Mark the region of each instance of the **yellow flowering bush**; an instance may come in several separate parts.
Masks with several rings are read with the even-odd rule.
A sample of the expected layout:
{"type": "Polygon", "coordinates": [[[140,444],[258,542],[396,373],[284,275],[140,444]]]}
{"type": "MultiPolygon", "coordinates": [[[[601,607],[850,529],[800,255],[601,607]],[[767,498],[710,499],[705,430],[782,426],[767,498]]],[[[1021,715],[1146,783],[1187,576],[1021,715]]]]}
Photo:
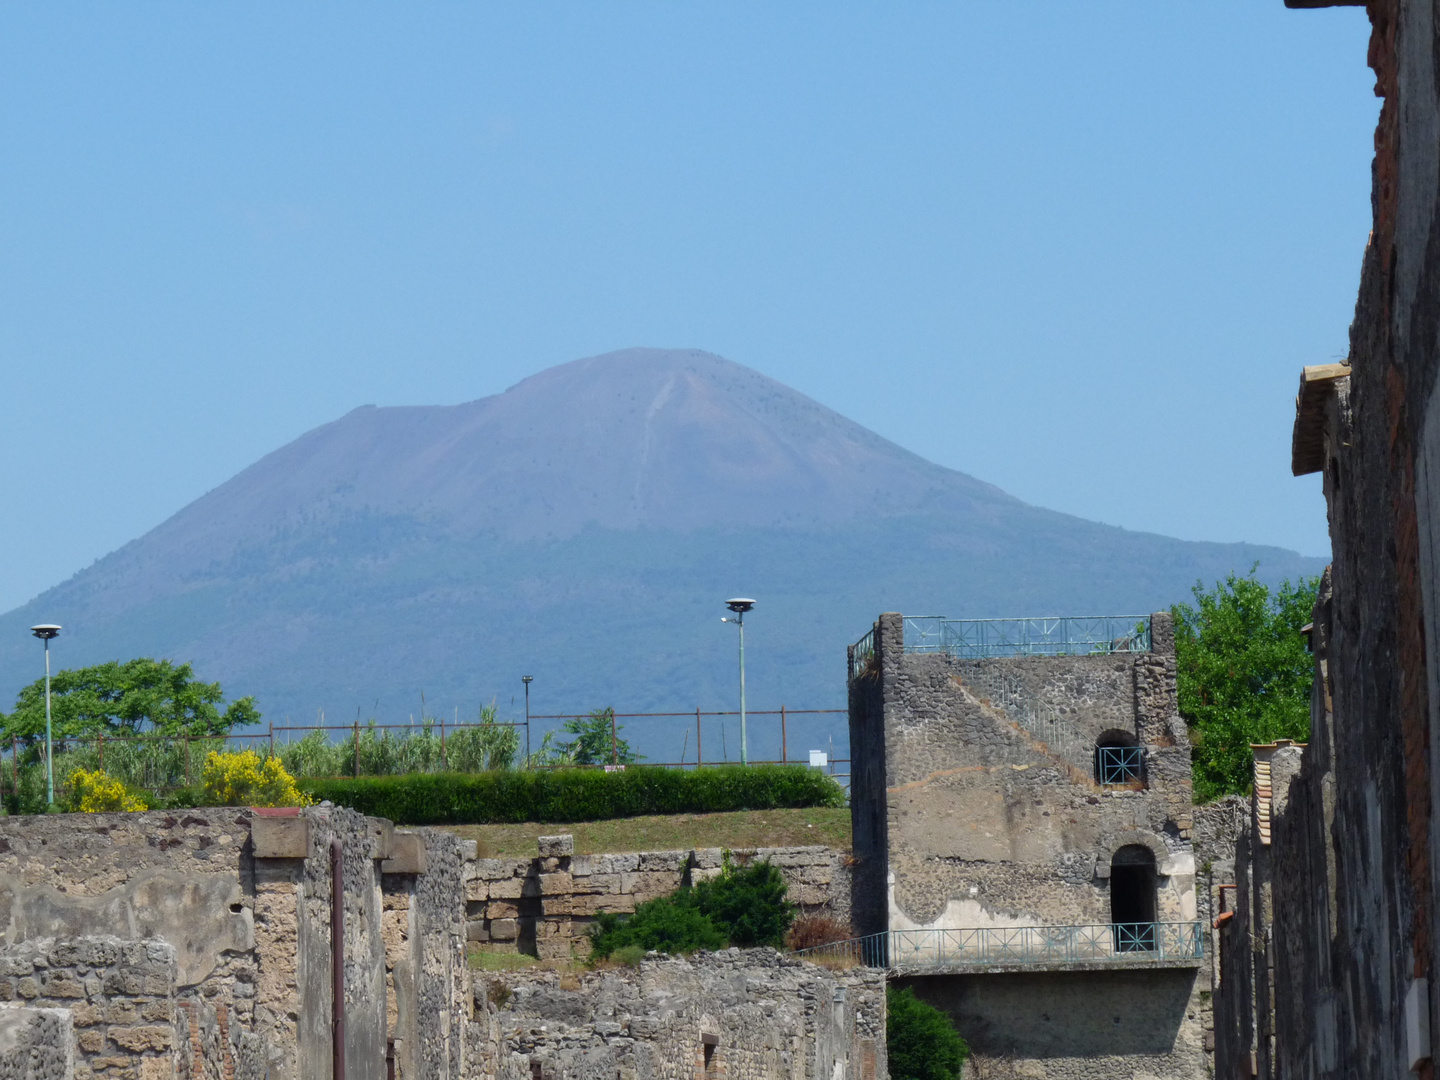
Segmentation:
{"type": "Polygon", "coordinates": [[[82,812],[91,813],[124,811],[129,813],[148,810],[146,803],[130,794],[119,780],[111,778],[102,770],[89,771],[77,768],[69,777],[70,793],[70,804],[82,812]]]}
{"type": "Polygon", "coordinates": [[[210,752],[205,760],[202,776],[207,802],[213,805],[243,805],[263,807],[306,806],[312,801],[298,790],[294,779],[278,758],[273,756],[262,758],[253,750],[235,752],[210,752]]]}

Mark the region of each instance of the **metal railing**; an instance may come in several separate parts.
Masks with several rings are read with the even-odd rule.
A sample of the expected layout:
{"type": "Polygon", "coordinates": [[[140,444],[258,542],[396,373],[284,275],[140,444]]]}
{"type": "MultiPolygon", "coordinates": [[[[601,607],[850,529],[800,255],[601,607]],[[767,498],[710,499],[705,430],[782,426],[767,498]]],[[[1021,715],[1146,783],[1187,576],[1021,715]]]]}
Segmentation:
{"type": "Polygon", "coordinates": [[[1038,655],[1047,656],[1145,652],[1150,650],[1150,621],[1148,616],[1097,616],[954,620],[930,616],[905,618],[905,652],[942,652],[956,658],[972,659],[995,657],[1038,655]]]}
{"type": "Polygon", "coordinates": [[[1142,779],[1144,765],[1144,748],[1137,746],[1102,746],[1096,748],[1096,782],[1102,785],[1109,786],[1127,785],[1142,779]]]}
{"type": "Polygon", "coordinates": [[[1200,921],[1183,922],[1109,923],[1054,926],[895,930],[801,950],[796,953],[809,959],[845,962],[870,967],[900,969],[960,965],[1058,965],[1084,963],[1193,960],[1203,958],[1203,935],[1200,921]]]}
{"type": "Polygon", "coordinates": [[[851,647],[848,654],[849,667],[848,676],[852,679],[864,671],[874,656],[874,632],[873,628],[851,647]]]}

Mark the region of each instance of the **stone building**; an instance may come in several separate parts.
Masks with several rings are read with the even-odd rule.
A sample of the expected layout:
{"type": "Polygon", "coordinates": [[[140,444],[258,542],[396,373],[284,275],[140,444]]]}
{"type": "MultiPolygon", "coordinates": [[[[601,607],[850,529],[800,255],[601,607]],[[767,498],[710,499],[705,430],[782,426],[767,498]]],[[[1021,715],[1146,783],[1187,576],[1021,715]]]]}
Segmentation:
{"type": "Polygon", "coordinates": [[[873,935],[867,948],[921,996],[950,1012],[976,1052],[975,1075],[1045,1077],[1129,1076],[1200,1077],[1208,1073],[1210,979],[1202,923],[1210,907],[1208,885],[1198,886],[1188,738],[1176,708],[1173,627],[1167,612],[1136,620],[935,621],[888,614],[851,650],[849,687],[855,868],[852,905],[857,934],[873,935]]]}
{"type": "MultiPolygon", "coordinates": [[[[1440,393],[1440,246],[1436,242],[1440,185],[1440,13],[1434,0],[1369,0],[1370,40],[1355,39],[1356,58],[1364,49],[1381,103],[1374,141],[1371,231],[1360,260],[1359,288],[1345,361],[1308,367],[1301,373],[1292,442],[1292,471],[1322,476],[1334,559],[1322,582],[1310,636],[1315,664],[1311,735],[1297,766],[1272,773],[1268,845],[1253,820],[1236,853],[1236,907],[1219,914],[1224,953],[1217,999],[1218,1077],[1433,1077],[1432,1032],[1440,1031],[1440,996],[1434,992],[1440,924],[1440,769],[1440,393]]],[[[1331,0],[1286,0],[1289,7],[1339,7],[1331,0]]]]}

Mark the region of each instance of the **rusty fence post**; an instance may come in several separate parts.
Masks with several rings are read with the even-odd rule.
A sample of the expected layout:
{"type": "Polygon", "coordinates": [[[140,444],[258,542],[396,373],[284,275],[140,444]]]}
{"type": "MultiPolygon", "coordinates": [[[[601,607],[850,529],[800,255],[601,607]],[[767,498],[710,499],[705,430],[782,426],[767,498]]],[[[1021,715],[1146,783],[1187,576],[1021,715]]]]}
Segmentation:
{"type": "Polygon", "coordinates": [[[358,778],[361,774],[360,753],[360,737],[358,719],[354,722],[354,776],[358,778]]]}
{"type": "Polygon", "coordinates": [[[697,706],[696,713],[697,737],[697,772],[703,763],[703,755],[701,745],[701,710],[697,706]]]}
{"type": "Polygon", "coordinates": [[[274,729],[273,720],[269,722],[269,756],[273,758],[275,756],[274,745],[274,729]]]}
{"type": "Polygon", "coordinates": [[[786,707],[782,704],[780,712],[781,716],[782,742],[782,764],[788,763],[787,729],[786,722],[786,707]]]}
{"type": "Polygon", "coordinates": [[[185,736],[182,740],[182,751],[184,755],[186,786],[191,786],[191,771],[190,748],[189,737],[185,736]]]}

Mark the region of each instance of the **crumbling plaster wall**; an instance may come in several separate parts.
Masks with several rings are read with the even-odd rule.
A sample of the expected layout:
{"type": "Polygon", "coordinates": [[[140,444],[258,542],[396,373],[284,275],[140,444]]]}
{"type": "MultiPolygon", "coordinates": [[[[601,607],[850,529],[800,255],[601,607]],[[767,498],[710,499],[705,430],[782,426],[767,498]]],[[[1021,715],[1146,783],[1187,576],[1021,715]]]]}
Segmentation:
{"type": "Polygon", "coordinates": [[[383,915],[386,878],[405,894],[415,961],[403,992],[424,1002],[426,1007],[405,1006],[418,1023],[410,1045],[420,1063],[405,1076],[457,1077],[469,994],[463,952],[462,844],[448,833],[396,834],[388,822],[324,805],[300,811],[271,812],[237,808],[148,813],[0,817],[0,950],[26,949],[37,942],[98,936],[127,941],[156,938],[173,948],[175,1008],[184,1031],[174,1044],[181,1061],[190,1053],[201,1063],[185,1074],[220,1079],[315,1080],[331,1073],[331,842],[340,841],[343,874],[345,1043],[349,1078],[379,1080],[386,1075],[388,997],[392,996],[383,915]],[[427,880],[416,852],[425,852],[439,873],[427,880]]]}
{"type": "Polygon", "coordinates": [[[730,1080],[886,1080],[884,973],[863,968],[834,972],[767,949],[729,950],[681,959],[652,955],[637,966],[576,975],[551,972],[508,973],[477,984],[473,1045],[486,1047],[477,1075],[504,1080],[559,1080],[563,1077],[632,1077],[636,1080],[691,1080],[699,1076],[722,1076],[730,1080]],[[715,1039],[707,1071],[705,1036],[715,1039]]]}
{"type": "MultiPolygon", "coordinates": [[[[885,849],[888,859],[886,928],[1109,922],[1110,857],[1122,846],[1148,846],[1157,856],[1159,918],[1184,921],[1197,918],[1188,742],[1175,707],[1173,641],[1168,614],[1154,616],[1154,653],[958,661],[941,654],[903,653],[903,618],[892,612],[876,622],[877,663],[851,683],[872,683],[863,711],[852,714],[852,733],[885,746],[885,849]],[[1129,731],[1147,748],[1146,782],[1124,790],[1095,784],[1090,763],[1062,758],[1010,711],[1026,712],[1023,701],[1042,699],[1072,745],[1117,727],[1129,731]],[[999,703],[975,684],[1003,687],[1007,696],[999,703]],[[883,739],[864,729],[883,726],[883,739]]],[[[858,833],[880,797],[873,777],[852,777],[852,802],[857,838],[856,911],[873,909],[877,876],[865,863],[879,854],[877,844],[862,849],[858,833]]]]}

